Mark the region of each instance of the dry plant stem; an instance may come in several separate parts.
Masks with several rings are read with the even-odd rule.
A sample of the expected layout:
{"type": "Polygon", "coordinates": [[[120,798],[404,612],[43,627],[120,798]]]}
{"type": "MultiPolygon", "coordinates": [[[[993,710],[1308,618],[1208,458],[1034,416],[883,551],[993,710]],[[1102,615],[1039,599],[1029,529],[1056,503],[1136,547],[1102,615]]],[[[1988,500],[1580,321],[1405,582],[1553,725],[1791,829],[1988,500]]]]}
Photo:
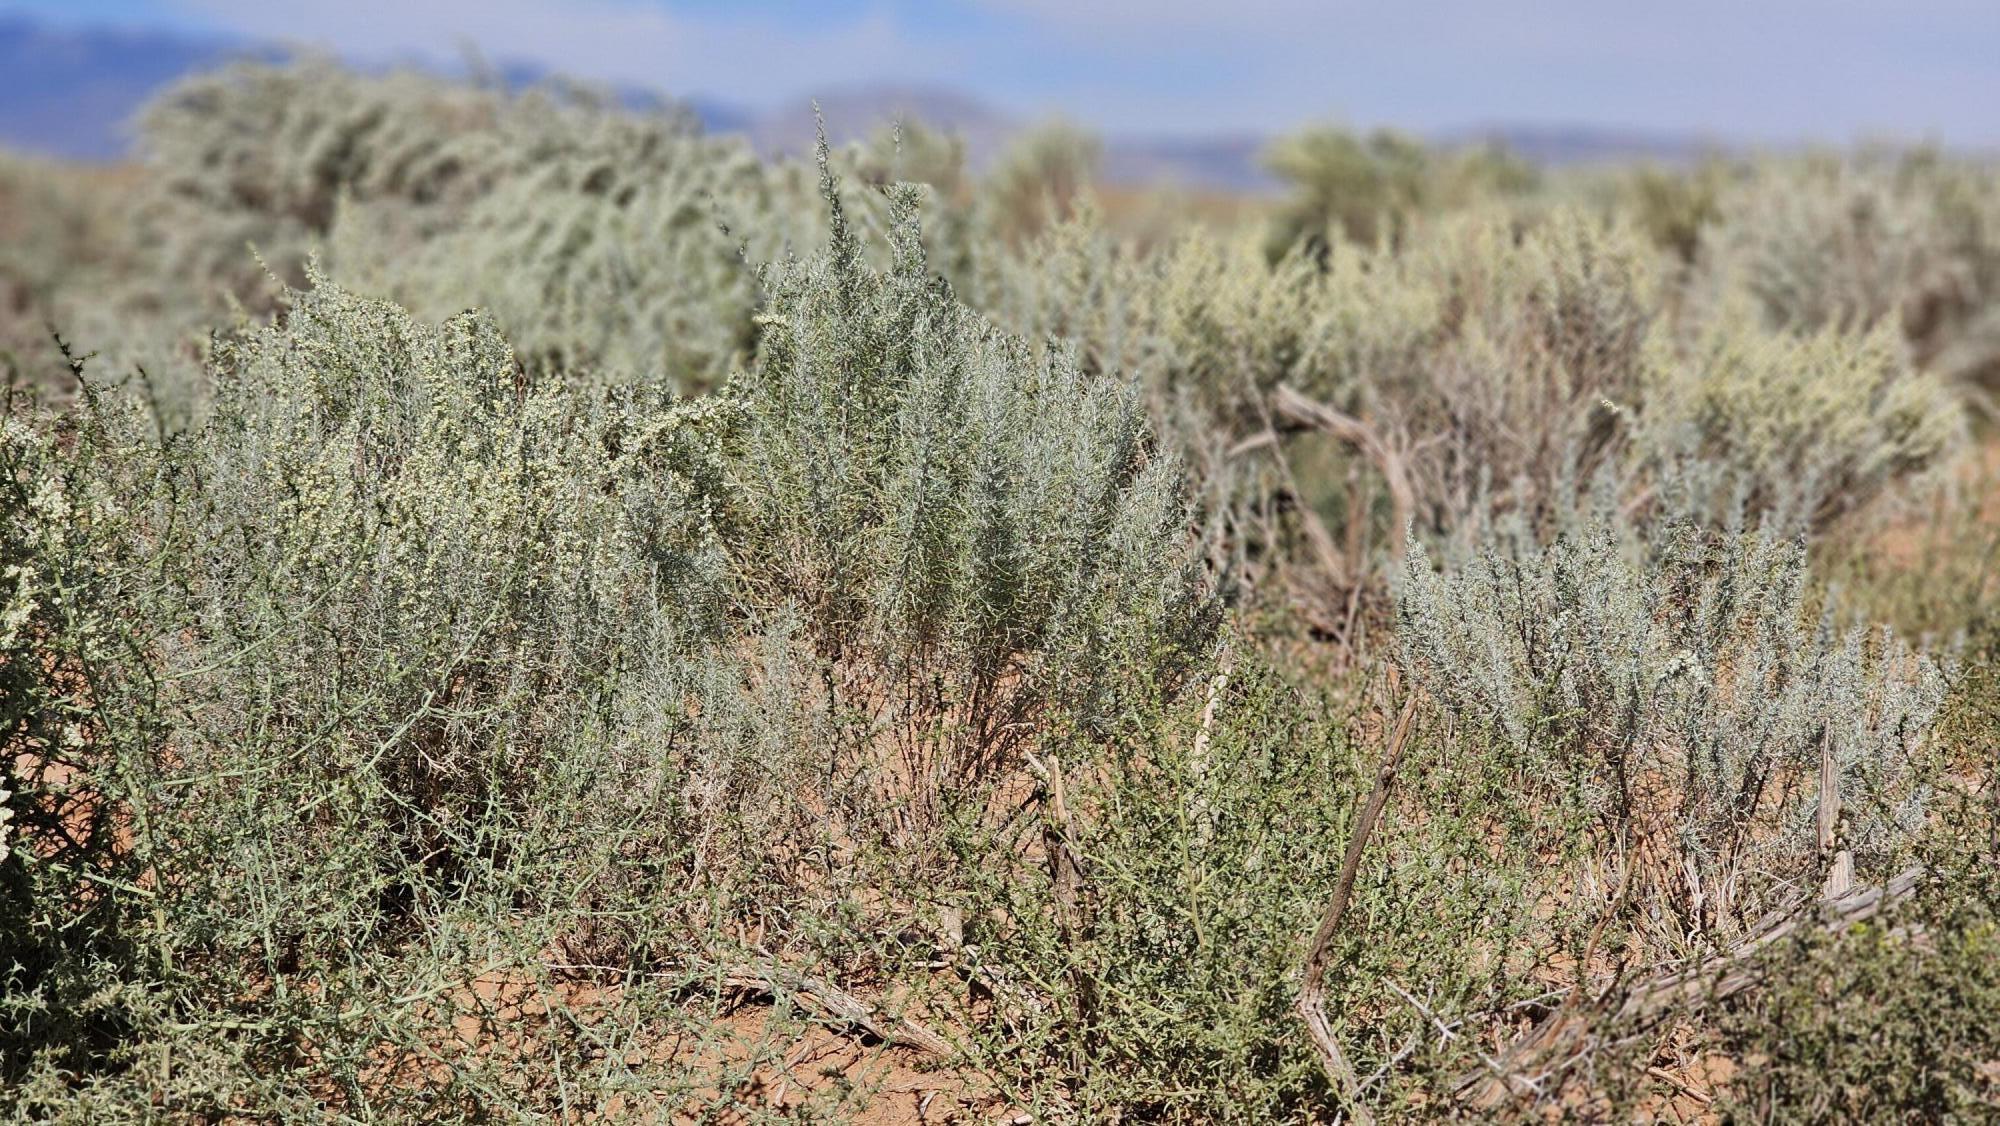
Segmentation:
{"type": "Polygon", "coordinates": [[[830,1017],[857,1028],[883,1042],[911,1048],[940,1059],[949,1059],[954,1053],[952,1046],[939,1034],[908,1017],[886,1022],[878,1017],[874,1007],[824,981],[775,966],[768,968],[732,965],[720,967],[717,972],[725,985],[778,997],[795,998],[830,1017]]]}
{"type": "Polygon", "coordinates": [[[1353,446],[1376,464],[1389,489],[1397,534],[1391,538],[1391,557],[1400,558],[1402,537],[1415,513],[1415,494],[1402,459],[1373,428],[1363,421],[1310,398],[1287,385],[1280,385],[1271,400],[1278,414],[1293,423],[1318,429],[1353,446]]]}
{"type": "Polygon", "coordinates": [[[1308,503],[1277,434],[1275,425],[1262,396],[1253,389],[1250,394],[1265,428],[1263,433],[1237,445],[1231,452],[1231,457],[1268,444],[1299,515],[1300,523],[1322,572],[1333,590],[1337,591],[1360,583],[1359,572],[1351,574],[1343,567],[1333,536],[1308,503]]]}
{"type": "Polygon", "coordinates": [[[1365,1125],[1374,1120],[1360,1100],[1360,1081],[1334,1035],[1325,1012],[1325,977],[1332,946],[1350,903],[1362,854],[1386,803],[1388,793],[1403,754],[1420,694],[1411,692],[1396,721],[1371,792],[1362,809],[1344,855],[1334,892],[1316,930],[1306,963],[1304,979],[1296,1006],[1320,1055],[1329,1077],[1347,1096],[1356,1121],[1365,1125]]]}
{"type": "MultiPolygon", "coordinates": [[[[1072,844],[1076,834],[1060,760],[1052,757],[1045,765],[1031,755],[1027,757],[1032,769],[1045,780],[1046,789],[1043,828],[1043,842],[1055,895],[1055,913],[1060,937],[1066,947],[1074,948],[1081,933],[1081,901],[1084,877],[1081,860],[1072,844]]],[[[1069,976],[1080,1018],[1087,1022],[1095,1003],[1094,987],[1080,964],[1073,961],[1069,976]]]]}
{"type": "Polygon", "coordinates": [[[1818,841],[1822,861],[1827,867],[1822,899],[1839,899],[1852,889],[1852,855],[1850,851],[1837,848],[1837,835],[1840,807],[1837,765],[1833,756],[1831,731],[1822,734],[1817,817],[1818,841]]]}
{"type": "Polygon", "coordinates": [[[1218,664],[1218,669],[1209,686],[1198,730],[1193,742],[1191,757],[1191,769],[1195,784],[1195,798],[1191,805],[1204,843],[1213,836],[1214,822],[1212,808],[1207,796],[1207,783],[1209,759],[1208,750],[1219,705],[1228,685],[1233,665],[1233,651],[1225,647],[1218,664]]]}
{"type": "Polygon", "coordinates": [[[1648,1074],[1674,1087],[1684,1095],[1705,1106],[1713,1103],[1713,1096],[1698,1090],[1670,1071],[1657,1066],[1651,1066],[1646,1069],[1648,1074]]]}
{"type": "Polygon", "coordinates": [[[1460,1100],[1476,1108],[1493,1109],[1511,1098],[1539,1093],[1545,1066],[1586,1054],[1599,1045],[1630,1041],[1675,1013],[1691,1012],[1749,990],[1764,981],[1764,970],[1750,961],[1757,952],[1812,927],[1831,935],[1875,916],[1886,906],[1909,897],[1923,881],[1924,869],[1912,866],[1878,887],[1852,891],[1839,899],[1822,900],[1800,910],[1767,918],[1739,945],[1688,968],[1640,982],[1597,1007],[1598,1021],[1587,1011],[1565,1007],[1544,1020],[1500,1055],[1497,1068],[1463,1075],[1456,1088],[1460,1100]],[[1610,1030],[1610,1040],[1599,1037],[1599,1027],[1610,1030]]]}

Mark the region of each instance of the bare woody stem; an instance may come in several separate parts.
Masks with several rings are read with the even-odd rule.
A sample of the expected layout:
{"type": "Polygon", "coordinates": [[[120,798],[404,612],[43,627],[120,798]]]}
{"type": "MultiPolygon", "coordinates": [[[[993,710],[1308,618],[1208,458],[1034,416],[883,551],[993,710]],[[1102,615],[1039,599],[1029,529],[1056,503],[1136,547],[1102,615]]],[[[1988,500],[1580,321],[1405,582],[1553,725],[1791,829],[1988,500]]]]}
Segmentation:
{"type": "Polygon", "coordinates": [[[1362,855],[1382,812],[1405,749],[1420,694],[1412,690],[1398,716],[1373,785],[1349,839],[1332,897],[1320,920],[1306,961],[1304,979],[1296,1005],[1330,1079],[1346,1096],[1356,1122],[1368,1126],[1374,1119],[1361,1100],[1360,1081],[1333,1033],[1325,1008],[1325,980],[1332,949],[1350,904],[1362,855]]]}

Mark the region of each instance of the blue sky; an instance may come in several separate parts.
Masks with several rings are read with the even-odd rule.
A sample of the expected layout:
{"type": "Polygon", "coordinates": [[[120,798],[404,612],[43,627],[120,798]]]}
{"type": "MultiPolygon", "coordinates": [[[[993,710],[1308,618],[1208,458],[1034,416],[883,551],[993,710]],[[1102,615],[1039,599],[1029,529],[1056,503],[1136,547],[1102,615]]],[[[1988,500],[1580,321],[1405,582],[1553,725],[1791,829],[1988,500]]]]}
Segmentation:
{"type": "Polygon", "coordinates": [[[467,39],[496,59],[524,59],[579,75],[761,106],[858,82],[886,81],[946,83],[1023,115],[1059,110],[1103,128],[1164,133],[1280,129],[1320,118],[1430,129],[1506,121],[1698,131],[1739,140],[1852,139],[1862,135],[1931,136],[1962,145],[2000,146],[2000,0],[1539,0],[1416,0],[1368,4],[1331,0],[934,0],[344,0],[0,0],[0,10],[64,24],[109,24],[309,43],[369,61],[417,54],[452,58],[467,39]]]}

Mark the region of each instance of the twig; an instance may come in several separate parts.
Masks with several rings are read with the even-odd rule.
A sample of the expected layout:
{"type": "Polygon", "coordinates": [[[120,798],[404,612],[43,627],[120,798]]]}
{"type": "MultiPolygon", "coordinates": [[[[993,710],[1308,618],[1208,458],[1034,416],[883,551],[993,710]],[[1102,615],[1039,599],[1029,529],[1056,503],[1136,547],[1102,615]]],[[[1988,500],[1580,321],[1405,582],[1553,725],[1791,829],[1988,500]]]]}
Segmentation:
{"type": "MultiPolygon", "coordinates": [[[[1447,1024],[1428,1006],[1391,979],[1384,978],[1384,984],[1426,1019],[1439,1033],[1441,1046],[1457,1039],[1457,1025],[1447,1024]]],[[[1474,1054],[1488,1068],[1498,1074],[1501,1066],[1496,1060],[1474,1047],[1474,1054]]]]}
{"type": "Polygon", "coordinates": [[[1334,592],[1363,581],[1359,574],[1351,576],[1345,572],[1331,534],[1311,506],[1301,488],[1282,444],[1277,441],[1276,427],[1262,395],[1252,388],[1249,395],[1265,428],[1262,434],[1237,446],[1231,453],[1232,457],[1264,444],[1263,437],[1268,435],[1274,459],[1295,504],[1301,526],[1312,549],[1322,573],[1334,592]]]}
{"type": "Polygon", "coordinates": [[[1357,1122],[1367,1126],[1373,1122],[1372,1113],[1360,1102],[1361,1082],[1334,1035],[1325,1011],[1325,978],[1331,951],[1350,902],[1363,852],[1386,803],[1389,789],[1402,759],[1419,694],[1412,692],[1398,717],[1371,792],[1355,824],[1331,898],[1314,935],[1306,964],[1304,979],[1296,1005],[1330,1079],[1347,1095],[1357,1122]]]}
{"type": "Polygon", "coordinates": [[[1839,789],[1838,766],[1834,753],[1831,726],[1822,731],[1820,754],[1819,789],[1817,812],[1818,843],[1825,874],[1822,892],[1822,899],[1838,899],[1852,890],[1852,853],[1838,847],[1838,826],[1841,808],[1839,789]]]}
{"type": "Polygon", "coordinates": [[[730,987],[750,990],[776,997],[794,997],[830,1017],[860,1029],[880,1041],[912,1048],[941,1059],[948,1059],[956,1052],[943,1037],[906,1016],[888,1022],[878,1018],[875,1008],[827,982],[779,966],[761,967],[730,965],[717,968],[720,979],[730,987]]]}
{"type": "Polygon", "coordinates": [[[1421,1030],[1413,1033],[1400,1049],[1360,1083],[1360,1089],[1365,1090],[1372,1087],[1383,1079],[1408,1058],[1421,1046],[1423,1037],[1421,1030]]]}
{"type": "MultiPolygon", "coordinates": [[[[1689,1012],[1745,992],[1764,981],[1765,969],[1753,963],[1753,955],[1808,928],[1832,935],[1879,914],[1884,907],[1911,896],[1920,885],[1926,872],[1919,866],[1899,872],[1881,887],[1858,890],[1834,900],[1822,900],[1798,910],[1769,916],[1755,927],[1750,938],[1687,969],[1656,976],[1594,1006],[1595,1014],[1629,1041],[1674,1012],[1689,1012]]],[[[1531,1086],[1522,1075],[1554,1056],[1567,1055],[1592,1037],[1596,1024],[1590,1012],[1564,1007],[1534,1027],[1503,1053],[1497,1073],[1475,1072],[1461,1077],[1456,1088],[1461,1101],[1488,1110],[1531,1086]]]]}
{"type": "Polygon", "coordinates": [[[1201,840],[1205,843],[1213,836],[1214,820],[1207,789],[1208,750],[1219,705],[1229,682],[1233,665],[1233,650],[1225,647],[1218,662],[1217,671],[1209,686],[1198,730],[1193,741],[1190,757],[1190,768],[1194,783],[1193,810],[1201,840]]]}
{"type": "Polygon", "coordinates": [[[1237,442],[1226,451],[1225,456],[1226,460],[1233,460],[1258,449],[1276,444],[1278,437],[1274,430],[1264,429],[1237,442]]]}
{"type": "Polygon", "coordinates": [[[1292,422],[1318,429],[1353,446],[1376,464],[1390,492],[1395,528],[1390,543],[1392,558],[1400,558],[1404,536],[1415,511],[1415,495],[1404,461],[1371,426],[1361,420],[1306,396],[1288,385],[1281,385],[1274,391],[1272,402],[1278,413],[1292,422]]]}
{"type": "Polygon", "coordinates": [[[1454,1026],[1448,1025],[1427,1006],[1393,980],[1384,978],[1384,984],[1432,1024],[1438,1031],[1440,1038],[1440,1044],[1448,1043],[1458,1038],[1454,1026]]]}
{"type": "Polygon", "coordinates": [[[1685,1095],[1705,1106],[1713,1103],[1713,1096],[1695,1089],[1682,1078],[1663,1068],[1656,1066],[1649,1066],[1646,1073],[1675,1087],[1685,1095]]]}
{"type": "MultiPolygon", "coordinates": [[[[1066,950],[1074,951],[1080,939],[1084,874],[1081,860],[1074,845],[1077,835],[1070,808],[1060,759],[1052,757],[1047,762],[1047,803],[1044,809],[1043,839],[1054,892],[1054,911],[1059,937],[1066,950]]],[[[1093,1018],[1096,1001],[1094,983],[1079,958],[1071,957],[1067,976],[1073,992],[1080,1024],[1087,1026],[1093,1018]]]]}

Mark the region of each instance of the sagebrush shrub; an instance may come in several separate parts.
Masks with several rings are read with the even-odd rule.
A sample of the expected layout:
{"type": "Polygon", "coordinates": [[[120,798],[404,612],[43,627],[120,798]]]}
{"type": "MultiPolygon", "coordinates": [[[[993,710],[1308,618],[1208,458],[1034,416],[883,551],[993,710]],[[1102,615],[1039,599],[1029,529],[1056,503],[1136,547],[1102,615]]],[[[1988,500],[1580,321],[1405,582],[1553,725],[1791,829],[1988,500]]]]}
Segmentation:
{"type": "MultiPolygon", "coordinates": [[[[660,649],[690,652],[719,629],[723,562],[714,524],[724,501],[720,440],[734,409],[726,399],[677,405],[655,390],[584,394],[525,380],[490,319],[469,314],[434,327],[316,279],[313,289],[292,295],[282,323],[220,345],[212,421],[179,444],[198,502],[173,515],[190,554],[190,644],[169,669],[188,697],[183,761],[198,776],[222,777],[254,747],[288,765],[282,785],[361,805],[238,847],[280,848],[280,867],[331,865],[312,884],[324,894],[345,879],[407,878],[395,870],[371,873],[349,849],[408,856],[449,882],[460,865],[491,863],[488,819],[522,817],[556,761],[577,765],[660,649]]],[[[185,800],[222,809],[259,786],[214,793],[197,783],[185,800]]]]}
{"type": "Polygon", "coordinates": [[[1817,523],[1864,508],[1895,484],[1943,463],[1965,440],[1965,419],[1958,400],[1938,378],[1912,370],[1892,326],[1857,333],[1828,328],[1802,335],[1763,330],[1738,317],[1723,317],[1706,327],[1682,353],[1663,364],[1644,406],[1641,458],[1696,458],[1744,486],[1749,504],[1764,511],[1788,511],[1817,523]]]}
{"type": "Polygon", "coordinates": [[[831,215],[830,245],[810,258],[769,268],[758,363],[742,385],[748,416],[737,473],[742,486],[739,574],[755,607],[796,607],[821,658],[875,679],[884,722],[926,745],[914,784],[926,796],[953,779],[974,777],[1027,726],[1061,708],[1089,724],[1106,713],[1134,662],[1163,670],[1184,667],[1204,651],[1216,618],[1193,551],[1192,518],[1177,461],[1155,445],[1137,388],[1083,369],[1065,348],[1036,351],[955,301],[947,283],[928,271],[911,188],[891,188],[891,266],[872,269],[827,170],[824,192],[831,215]]]}
{"type": "Polygon", "coordinates": [[[1677,859],[1653,874],[1660,903],[1688,934],[1732,933],[1816,880],[1815,814],[1822,752],[1833,758],[1845,822],[1841,837],[1862,871],[1879,876],[1904,847],[1921,817],[1922,778],[1912,763],[1943,702],[1943,678],[1930,661],[1890,636],[1840,626],[1833,606],[1814,613],[1802,542],[1773,529],[1693,520],[1683,498],[1672,498],[1658,521],[1638,525],[1620,518],[1610,497],[1603,496],[1545,546],[1522,534],[1497,531],[1465,564],[1440,571],[1414,539],[1399,592],[1398,637],[1407,667],[1443,706],[1545,767],[1550,785],[1580,801],[1605,834],[1653,840],[1677,859]]]}
{"type": "MultiPolygon", "coordinates": [[[[9,741],[44,762],[31,786],[34,869],[61,959],[21,957],[58,1000],[86,980],[133,994],[77,1009],[76,1021],[124,1021],[121,1053],[95,1060],[66,1049],[60,1027],[35,1029],[33,1101],[68,1074],[103,1083],[107,1113],[128,1081],[149,1084],[189,1111],[228,1105],[237,1084],[267,1084],[275,1107],[313,1083],[352,1106],[383,1096],[381,1076],[451,1018],[436,1003],[493,972],[533,973],[563,945],[627,955],[656,924],[619,919],[616,905],[646,898],[665,933],[689,933],[676,908],[688,871],[687,789],[700,781],[700,756],[684,749],[697,722],[728,731],[740,679],[713,656],[724,617],[722,438],[736,410],[725,398],[681,404],[656,391],[582,393],[526,378],[488,319],[471,314],[435,327],[315,278],[312,290],[291,294],[280,322],[218,343],[214,409],[202,426],[156,447],[143,418],[109,415],[74,437],[76,481],[11,473],[37,563],[9,595],[9,673],[45,668],[52,681],[17,697],[30,709],[9,741]],[[80,860],[48,848],[79,809],[88,815],[80,860]],[[135,953],[62,936],[73,926],[99,927],[135,953]],[[87,877],[123,893],[62,906],[87,877]],[[470,947],[453,938],[472,917],[486,920],[470,947]],[[300,1044],[316,1045],[318,1066],[299,1071],[300,1044]],[[247,974],[271,988],[240,993],[247,974]]],[[[467,1057],[436,1088],[491,1106],[479,1062],[467,1057]]],[[[9,452],[37,447],[9,420],[9,452]]]]}
{"type": "Polygon", "coordinates": [[[1370,246],[1399,239],[1420,215],[1523,193],[1535,185],[1536,170],[1495,143],[1447,153],[1428,147],[1415,137],[1389,129],[1378,129],[1362,136],[1337,127],[1320,126],[1289,135],[1271,146],[1263,159],[1268,169],[1291,185],[1294,193],[1273,231],[1273,245],[1280,256],[1302,243],[1323,249],[1331,238],[1341,237],[1370,246]]]}
{"type": "Polygon", "coordinates": [[[246,65],[185,81],[162,94],[145,116],[142,134],[149,175],[140,213],[156,259],[182,284],[205,284],[254,304],[269,290],[245,245],[258,246],[263,262],[293,284],[302,284],[305,255],[324,249],[328,271],[339,280],[398,300],[425,317],[441,318],[474,305],[489,308],[527,362],[574,377],[662,383],[692,390],[714,385],[748,352],[756,290],[745,248],[761,261],[815,232],[810,178],[791,166],[760,163],[741,139],[706,138],[685,114],[622,112],[587,93],[551,86],[515,95],[404,73],[368,78],[313,60],[287,66],[246,65]]]}
{"type": "Polygon", "coordinates": [[[1402,451],[1418,499],[1417,519],[1427,533],[1451,529],[1501,491],[1513,507],[1544,504],[1565,473],[1580,468],[1586,475],[1621,452],[1624,430],[1616,409],[1638,403],[1654,364],[1661,278],[1655,254],[1630,227],[1565,210],[1519,234],[1504,216],[1483,213],[1439,226],[1399,253],[1340,250],[1332,256],[1331,278],[1296,369],[1300,386],[1376,425],[1402,451]]]}
{"type": "Polygon", "coordinates": [[[2000,324],[1992,314],[2000,281],[2000,198],[1992,189],[1990,169],[1922,149],[1904,153],[1874,151],[1845,157],[1826,153],[1765,163],[1724,193],[1716,219],[1702,237],[1702,271],[1697,293],[1711,299],[1738,286],[1753,297],[1770,325],[1810,331],[1828,326],[1858,330],[1885,323],[1904,332],[1919,363],[1949,378],[1978,382],[1991,377],[2000,348],[2000,324]]]}
{"type": "Polygon", "coordinates": [[[168,845],[160,826],[146,817],[142,796],[159,783],[156,752],[167,731],[159,680],[138,656],[154,638],[162,602],[177,577],[146,568],[148,534],[142,516],[159,482],[156,463],[117,442],[89,393],[77,413],[42,426],[10,394],[8,416],[0,421],[0,750],[0,789],[7,790],[0,842],[0,1109],[15,1112],[10,1090],[40,1069],[85,1073],[119,1060],[159,1011],[143,986],[170,956],[163,937],[149,925],[147,881],[156,879],[168,845]]]}
{"type": "Polygon", "coordinates": [[[1093,134],[1065,120],[1054,119],[1027,131],[998,156],[981,184],[980,195],[990,231],[998,238],[1017,242],[1071,216],[1096,175],[1102,154],[1102,142],[1093,134]]]}

